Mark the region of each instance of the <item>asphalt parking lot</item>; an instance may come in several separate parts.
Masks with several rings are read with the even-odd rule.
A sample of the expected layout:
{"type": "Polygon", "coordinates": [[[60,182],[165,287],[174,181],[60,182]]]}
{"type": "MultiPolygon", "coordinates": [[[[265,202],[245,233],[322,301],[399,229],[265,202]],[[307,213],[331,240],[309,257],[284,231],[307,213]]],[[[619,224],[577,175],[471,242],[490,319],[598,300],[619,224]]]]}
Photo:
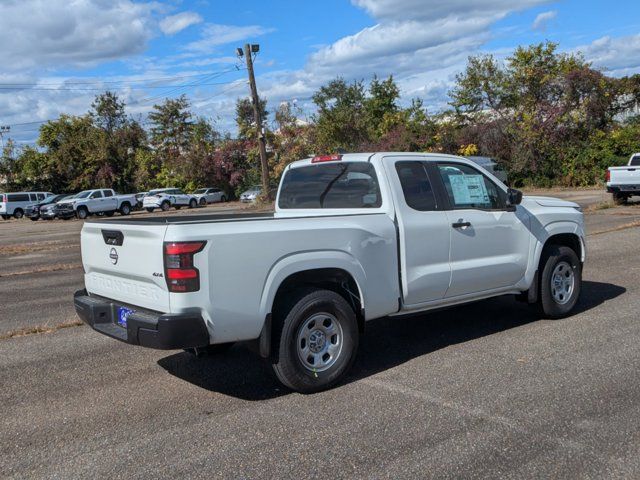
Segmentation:
{"type": "MultiPolygon", "coordinates": [[[[79,240],[80,221],[32,222],[25,220],[0,223],[0,478],[515,478],[640,478],[640,256],[640,205],[601,209],[600,191],[553,192],[581,203],[587,212],[588,254],[581,300],[574,316],[557,322],[538,317],[535,311],[507,296],[419,317],[371,321],[351,375],[343,385],[326,392],[307,396],[288,392],[278,385],[268,365],[240,344],[222,356],[197,358],[180,351],[161,352],[125,345],[76,324],[71,295],[82,286],[79,240]]],[[[229,204],[210,208],[228,212],[240,206],[229,204]]]]}

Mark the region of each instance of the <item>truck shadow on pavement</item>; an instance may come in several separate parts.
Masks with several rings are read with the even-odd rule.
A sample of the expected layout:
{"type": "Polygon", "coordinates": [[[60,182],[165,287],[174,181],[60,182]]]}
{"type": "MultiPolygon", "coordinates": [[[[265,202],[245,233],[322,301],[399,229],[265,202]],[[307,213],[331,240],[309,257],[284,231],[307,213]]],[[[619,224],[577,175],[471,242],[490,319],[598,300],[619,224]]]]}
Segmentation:
{"type": "MultiPolygon", "coordinates": [[[[543,321],[536,309],[517,301],[512,296],[504,296],[449,309],[402,318],[384,318],[367,323],[366,333],[361,339],[358,356],[351,372],[343,383],[351,383],[402,364],[415,358],[455,344],[466,342],[538,321],[543,321]]],[[[256,401],[274,398],[291,393],[277,382],[268,363],[241,346],[235,346],[225,354],[197,358],[189,353],[183,352],[159,359],[158,364],[170,374],[207,390],[249,401],[256,401]]],[[[618,285],[584,280],[582,295],[573,315],[577,315],[592,309],[625,293],[626,289],[618,285]]]]}

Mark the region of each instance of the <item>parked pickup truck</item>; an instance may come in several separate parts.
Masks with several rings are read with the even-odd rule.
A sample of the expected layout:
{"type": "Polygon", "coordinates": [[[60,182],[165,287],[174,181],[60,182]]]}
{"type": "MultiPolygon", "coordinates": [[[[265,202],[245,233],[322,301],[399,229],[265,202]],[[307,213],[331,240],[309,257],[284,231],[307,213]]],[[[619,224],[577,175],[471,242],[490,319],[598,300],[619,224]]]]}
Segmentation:
{"type": "Polygon", "coordinates": [[[475,163],[456,156],[410,153],[380,153],[319,156],[295,162],[285,169],[277,195],[275,213],[252,213],[241,215],[199,215],[92,221],[84,223],[81,236],[85,289],[75,293],[75,306],[78,316],[97,331],[130,344],[165,349],[219,350],[237,341],[252,341],[257,351],[271,362],[276,376],[286,387],[306,393],[331,387],[343,377],[353,362],[368,321],[382,317],[397,317],[508,294],[538,306],[548,319],[569,315],[579,298],[585,250],[583,215],[577,204],[548,197],[523,197],[521,192],[508,188],[475,163]]]}
{"type": "Polygon", "coordinates": [[[113,216],[114,212],[119,212],[123,215],[129,215],[137,201],[134,194],[122,195],[118,195],[111,189],[84,190],[70,199],[57,203],[55,209],[55,213],[57,217],[65,219],[71,218],[75,216],[80,219],[85,219],[90,215],[97,214],[109,216],[113,216]]]}
{"type": "Polygon", "coordinates": [[[635,153],[630,158],[627,166],[617,167],[609,167],[607,173],[606,178],[607,192],[612,193],[615,204],[625,204],[629,197],[636,195],[640,197],[640,153],[635,153]]]}

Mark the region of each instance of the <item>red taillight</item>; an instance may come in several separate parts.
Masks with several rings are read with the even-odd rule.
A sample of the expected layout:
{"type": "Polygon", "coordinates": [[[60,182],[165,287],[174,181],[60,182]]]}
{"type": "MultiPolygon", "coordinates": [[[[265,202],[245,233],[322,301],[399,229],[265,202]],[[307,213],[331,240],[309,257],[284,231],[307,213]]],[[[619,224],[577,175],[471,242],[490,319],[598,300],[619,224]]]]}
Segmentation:
{"type": "Polygon", "coordinates": [[[311,163],[317,163],[333,161],[341,161],[342,159],[342,155],[340,154],[335,154],[333,155],[326,155],[316,156],[312,158],[311,163]]]}
{"type": "Polygon", "coordinates": [[[606,173],[606,182],[610,182],[611,175],[609,170],[607,170],[606,173]]]}
{"type": "Polygon", "coordinates": [[[205,240],[195,242],[164,242],[164,251],[165,277],[169,291],[179,293],[198,291],[200,286],[199,281],[199,270],[194,267],[194,255],[202,250],[206,244],[205,240]]]}

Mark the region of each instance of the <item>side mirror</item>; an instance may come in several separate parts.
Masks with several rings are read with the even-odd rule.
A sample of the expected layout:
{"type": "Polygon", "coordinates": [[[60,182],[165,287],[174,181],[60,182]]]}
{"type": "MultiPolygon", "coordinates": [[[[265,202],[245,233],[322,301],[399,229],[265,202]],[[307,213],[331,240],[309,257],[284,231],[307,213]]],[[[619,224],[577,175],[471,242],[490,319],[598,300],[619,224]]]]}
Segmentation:
{"type": "Polygon", "coordinates": [[[513,207],[520,204],[522,201],[523,195],[522,191],[516,189],[510,188],[509,188],[507,192],[507,200],[508,206],[513,207]]]}

